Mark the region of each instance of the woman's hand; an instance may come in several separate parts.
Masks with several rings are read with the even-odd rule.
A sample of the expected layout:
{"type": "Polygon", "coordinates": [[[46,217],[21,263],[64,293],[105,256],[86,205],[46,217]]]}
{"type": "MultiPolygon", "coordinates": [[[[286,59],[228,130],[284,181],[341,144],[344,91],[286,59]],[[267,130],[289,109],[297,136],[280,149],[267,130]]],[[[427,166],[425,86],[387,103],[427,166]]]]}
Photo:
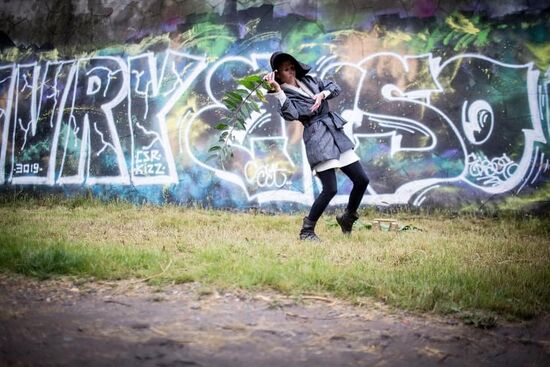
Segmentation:
{"type": "Polygon", "coordinates": [[[315,101],[315,102],[310,109],[311,112],[313,112],[317,110],[321,105],[322,101],[325,99],[325,95],[323,93],[319,93],[314,96],[313,97],[315,101]]]}
{"type": "Polygon", "coordinates": [[[280,92],[281,90],[281,88],[279,84],[275,79],[275,71],[273,71],[264,76],[263,79],[268,82],[271,86],[270,92],[280,92]]]}

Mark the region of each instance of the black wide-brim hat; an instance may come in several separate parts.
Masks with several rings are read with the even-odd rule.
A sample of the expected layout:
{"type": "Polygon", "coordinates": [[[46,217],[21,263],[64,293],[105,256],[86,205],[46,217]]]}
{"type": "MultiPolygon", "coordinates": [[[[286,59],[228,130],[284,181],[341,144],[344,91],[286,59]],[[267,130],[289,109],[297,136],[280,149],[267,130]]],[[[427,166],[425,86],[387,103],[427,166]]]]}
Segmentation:
{"type": "Polygon", "coordinates": [[[289,60],[294,63],[296,71],[296,78],[300,79],[308,73],[312,68],[308,65],[300,62],[290,54],[279,51],[272,53],[270,60],[270,66],[274,72],[282,62],[286,60],[289,60]]]}

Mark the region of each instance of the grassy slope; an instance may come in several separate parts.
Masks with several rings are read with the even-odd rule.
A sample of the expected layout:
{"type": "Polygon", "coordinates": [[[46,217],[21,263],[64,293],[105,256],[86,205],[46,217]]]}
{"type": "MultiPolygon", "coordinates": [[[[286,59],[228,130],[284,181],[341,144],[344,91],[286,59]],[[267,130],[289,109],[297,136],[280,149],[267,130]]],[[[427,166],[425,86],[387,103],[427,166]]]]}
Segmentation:
{"type": "MultiPolygon", "coordinates": [[[[176,282],[197,281],[216,287],[273,288],[289,294],[326,293],[353,300],[366,296],[373,296],[395,306],[419,311],[452,312],[482,312],[520,318],[532,317],[548,311],[550,300],[550,224],[547,218],[507,218],[487,219],[463,216],[451,219],[444,216],[415,216],[405,213],[396,216],[402,224],[412,224],[424,231],[389,232],[369,230],[361,226],[348,238],[341,235],[332,218],[321,219],[317,231],[323,242],[319,244],[296,241],[301,219],[298,215],[273,215],[236,213],[167,207],[157,207],[70,201],[61,205],[26,203],[0,206],[0,269],[44,278],[57,275],[71,275],[101,279],[142,278],[152,277],[153,282],[176,282]]],[[[368,223],[370,216],[361,220],[368,223]]]]}

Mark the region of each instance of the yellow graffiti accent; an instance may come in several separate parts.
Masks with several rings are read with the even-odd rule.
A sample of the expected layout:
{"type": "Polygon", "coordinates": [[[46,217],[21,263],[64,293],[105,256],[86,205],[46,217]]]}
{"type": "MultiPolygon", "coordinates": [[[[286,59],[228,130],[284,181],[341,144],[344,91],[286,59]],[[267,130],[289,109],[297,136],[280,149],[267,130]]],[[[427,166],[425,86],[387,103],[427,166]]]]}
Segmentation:
{"type": "Polygon", "coordinates": [[[461,14],[457,14],[449,16],[445,20],[446,24],[455,31],[473,35],[475,35],[480,32],[480,29],[475,26],[471,21],[461,14]]]}
{"type": "Polygon", "coordinates": [[[257,18],[247,22],[245,25],[246,33],[248,34],[252,33],[250,34],[256,33],[257,27],[260,22],[261,22],[261,18],[257,18]]]}
{"type": "Polygon", "coordinates": [[[314,49],[318,47],[324,47],[330,50],[334,50],[335,49],[335,45],[331,43],[325,42],[312,42],[308,43],[302,43],[298,48],[299,52],[306,52],[306,50],[310,49],[314,49]]]}
{"type": "MultiPolygon", "coordinates": [[[[171,135],[177,140],[177,136],[180,132],[180,129],[185,128],[195,114],[200,108],[200,101],[195,95],[191,94],[179,103],[176,103],[172,110],[168,114],[166,117],[166,125],[171,135]]],[[[193,126],[193,128],[190,132],[190,136],[187,138],[191,141],[197,141],[203,138],[203,134],[208,131],[209,126],[205,121],[197,120],[193,126]]]]}
{"type": "Polygon", "coordinates": [[[384,47],[391,48],[395,47],[412,40],[412,37],[408,34],[404,32],[400,31],[396,31],[394,32],[390,31],[386,31],[385,34],[383,43],[384,47]]]}
{"type": "Polygon", "coordinates": [[[541,70],[546,71],[550,66],[550,42],[543,45],[537,45],[530,43],[525,44],[527,48],[533,55],[535,59],[535,63],[537,67],[541,70]]]}
{"type": "Polygon", "coordinates": [[[9,63],[7,62],[15,63],[20,59],[24,57],[24,56],[28,56],[32,55],[31,51],[22,51],[15,47],[14,47],[6,49],[1,52],[0,53],[0,59],[4,62],[9,63]]]}
{"type": "Polygon", "coordinates": [[[212,61],[220,57],[227,49],[230,45],[234,43],[237,39],[226,25],[206,22],[196,24],[189,30],[180,34],[172,39],[173,44],[177,44],[179,49],[192,48],[196,47],[200,49],[204,52],[208,51],[209,55],[207,60],[212,61]]]}
{"type": "Polygon", "coordinates": [[[56,49],[53,50],[42,52],[39,54],[39,61],[56,61],[60,60],[60,55],[58,50],[56,49]]]}
{"type": "Polygon", "coordinates": [[[242,46],[243,50],[253,46],[256,42],[257,43],[269,40],[278,40],[282,38],[281,33],[277,31],[272,31],[274,32],[266,32],[252,36],[243,41],[242,46]]]}
{"type": "Polygon", "coordinates": [[[148,36],[142,39],[139,43],[135,44],[130,44],[124,45],[124,49],[128,55],[137,55],[141,54],[146,51],[152,49],[166,49],[170,47],[170,38],[169,34],[163,34],[159,35],[154,35],[148,36]]]}

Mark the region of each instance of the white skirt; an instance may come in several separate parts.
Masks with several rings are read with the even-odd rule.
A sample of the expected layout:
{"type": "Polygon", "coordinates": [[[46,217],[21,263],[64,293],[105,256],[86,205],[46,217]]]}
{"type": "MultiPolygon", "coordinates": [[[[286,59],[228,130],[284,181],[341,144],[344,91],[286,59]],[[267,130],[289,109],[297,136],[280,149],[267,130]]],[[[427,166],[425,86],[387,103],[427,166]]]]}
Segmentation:
{"type": "Polygon", "coordinates": [[[322,162],[316,165],[313,169],[313,176],[318,172],[320,172],[335,168],[339,168],[343,167],[360,160],[359,156],[354,152],[355,151],[351,149],[344,152],[340,155],[339,159],[333,159],[322,162]]]}

